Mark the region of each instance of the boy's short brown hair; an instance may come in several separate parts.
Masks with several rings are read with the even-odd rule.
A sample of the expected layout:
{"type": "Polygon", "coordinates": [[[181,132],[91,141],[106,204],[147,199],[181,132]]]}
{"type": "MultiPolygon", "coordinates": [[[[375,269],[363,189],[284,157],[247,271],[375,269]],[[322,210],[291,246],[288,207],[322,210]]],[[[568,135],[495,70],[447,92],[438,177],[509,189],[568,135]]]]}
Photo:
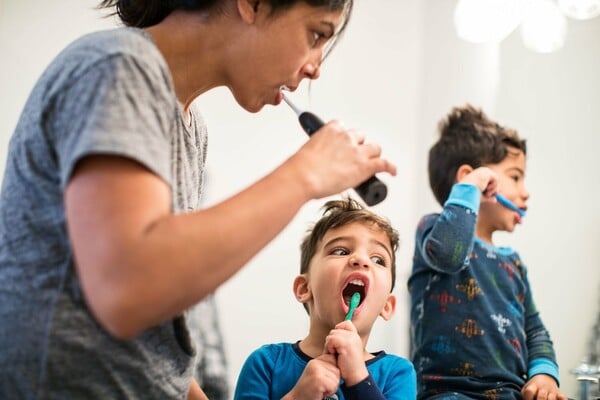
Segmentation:
{"type": "Polygon", "coordinates": [[[514,148],[526,154],[526,141],[520,138],[516,130],[502,126],[490,119],[482,110],[467,104],[465,106],[453,108],[449,114],[439,122],[438,129],[441,137],[431,148],[429,152],[428,169],[430,186],[436,199],[442,206],[447,199],[454,184],[457,171],[461,165],[470,165],[473,169],[489,164],[499,163],[505,159],[509,153],[509,148],[514,148]]]}
{"type": "Polygon", "coordinates": [[[323,215],[308,232],[301,244],[301,258],[300,273],[304,274],[308,272],[311,260],[315,254],[318,245],[328,231],[353,223],[357,222],[376,226],[384,232],[388,238],[392,247],[392,261],[391,265],[392,281],[392,286],[390,291],[393,290],[395,284],[396,270],[395,266],[396,254],[399,244],[399,236],[397,232],[386,219],[365,208],[354,199],[349,197],[344,199],[328,201],[323,207],[323,215]]]}

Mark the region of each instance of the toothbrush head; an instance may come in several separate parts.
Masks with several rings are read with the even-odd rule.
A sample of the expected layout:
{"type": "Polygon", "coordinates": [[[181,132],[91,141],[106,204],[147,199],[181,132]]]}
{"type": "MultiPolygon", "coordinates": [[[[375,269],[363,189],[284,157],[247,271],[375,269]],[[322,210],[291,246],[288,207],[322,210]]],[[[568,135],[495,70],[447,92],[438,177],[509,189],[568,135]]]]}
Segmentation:
{"type": "Polygon", "coordinates": [[[349,306],[349,310],[345,318],[345,320],[351,320],[353,316],[354,312],[360,301],[360,292],[356,292],[352,295],[349,306]]]}

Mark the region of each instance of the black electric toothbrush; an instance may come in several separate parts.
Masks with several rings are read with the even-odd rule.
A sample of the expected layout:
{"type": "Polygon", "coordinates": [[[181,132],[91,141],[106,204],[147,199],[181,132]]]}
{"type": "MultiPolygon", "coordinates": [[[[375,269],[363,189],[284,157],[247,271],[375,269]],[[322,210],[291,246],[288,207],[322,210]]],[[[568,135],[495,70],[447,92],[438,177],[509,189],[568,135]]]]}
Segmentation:
{"type": "MultiPolygon", "coordinates": [[[[387,186],[374,175],[353,189],[363,199],[368,206],[376,205],[385,199],[387,194],[387,186]]],[[[323,126],[324,122],[314,114],[310,112],[301,110],[292,103],[287,97],[283,91],[281,91],[284,100],[292,109],[297,115],[301,126],[309,136],[323,126]]]]}

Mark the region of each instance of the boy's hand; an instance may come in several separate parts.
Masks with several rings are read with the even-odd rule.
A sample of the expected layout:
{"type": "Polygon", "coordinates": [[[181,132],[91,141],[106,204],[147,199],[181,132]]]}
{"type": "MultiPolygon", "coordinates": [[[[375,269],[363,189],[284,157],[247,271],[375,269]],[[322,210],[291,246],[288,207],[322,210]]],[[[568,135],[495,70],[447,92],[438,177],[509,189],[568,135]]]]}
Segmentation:
{"type": "Polygon", "coordinates": [[[540,375],[535,375],[526,383],[521,391],[525,400],[567,400],[567,397],[561,393],[555,380],[550,375],[538,374],[540,375]]]}
{"type": "Polygon", "coordinates": [[[322,400],[325,396],[330,396],[336,393],[340,383],[340,372],[336,364],[335,356],[332,354],[324,354],[308,362],[300,378],[294,387],[282,400],[286,399],[301,400],[322,400]]]}
{"type": "Polygon", "coordinates": [[[487,167],[480,167],[475,169],[463,178],[461,179],[460,183],[466,183],[474,185],[479,188],[485,198],[493,198],[498,192],[498,185],[496,175],[494,171],[487,167]]]}
{"type": "Polygon", "coordinates": [[[368,371],[364,359],[364,345],[354,325],[351,321],[343,321],[331,330],[325,341],[325,352],[332,354],[337,354],[337,365],[340,371],[341,376],[344,380],[347,386],[353,386],[368,377],[368,371]]]}

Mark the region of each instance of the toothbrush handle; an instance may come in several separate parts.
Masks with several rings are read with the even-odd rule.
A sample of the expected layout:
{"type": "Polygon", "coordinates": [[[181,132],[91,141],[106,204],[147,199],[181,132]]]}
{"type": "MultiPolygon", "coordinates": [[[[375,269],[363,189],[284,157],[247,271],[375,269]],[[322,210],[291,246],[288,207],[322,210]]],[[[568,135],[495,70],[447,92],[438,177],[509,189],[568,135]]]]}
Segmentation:
{"type": "Polygon", "coordinates": [[[306,133],[310,136],[324,125],[324,122],[318,117],[314,114],[309,112],[302,112],[299,116],[299,121],[302,127],[306,133]]]}
{"type": "Polygon", "coordinates": [[[495,196],[498,202],[504,206],[512,210],[517,212],[521,217],[524,217],[526,213],[525,212],[525,211],[519,208],[509,200],[500,194],[496,194],[495,196]]]}
{"type": "Polygon", "coordinates": [[[387,186],[380,180],[374,175],[356,187],[354,189],[365,202],[367,205],[371,206],[375,205],[379,203],[385,199],[387,195],[387,186]]]}
{"type": "MultiPolygon", "coordinates": [[[[365,202],[369,206],[376,205],[385,199],[387,195],[387,186],[374,175],[353,189],[357,192],[357,193],[365,202]]],[[[299,121],[302,127],[309,136],[311,135],[323,126],[324,122],[314,114],[306,111],[299,114],[299,121]]]]}

